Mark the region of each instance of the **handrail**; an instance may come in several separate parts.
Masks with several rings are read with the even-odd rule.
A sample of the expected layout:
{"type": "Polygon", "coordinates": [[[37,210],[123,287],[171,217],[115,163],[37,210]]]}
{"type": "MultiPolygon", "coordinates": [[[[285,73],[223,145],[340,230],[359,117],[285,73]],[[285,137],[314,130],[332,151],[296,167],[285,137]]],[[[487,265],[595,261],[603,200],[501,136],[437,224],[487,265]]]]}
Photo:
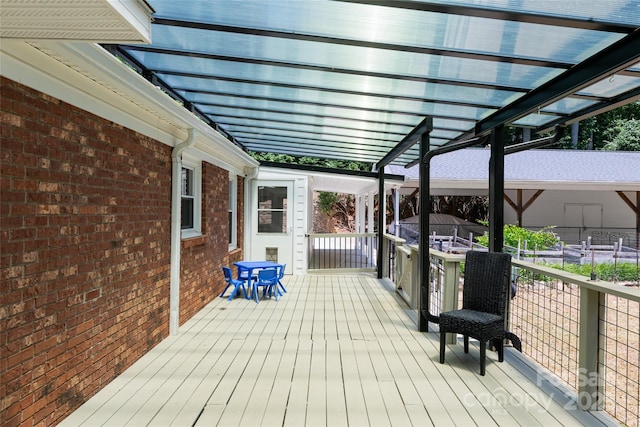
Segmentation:
{"type": "Polygon", "coordinates": [[[374,233],[310,233],[306,235],[306,237],[317,238],[341,238],[362,237],[374,237],[378,234],[374,233]]]}
{"type": "Polygon", "coordinates": [[[377,233],[312,233],[306,235],[307,239],[308,261],[307,270],[320,270],[327,272],[332,270],[339,271],[369,271],[376,268],[376,249],[377,245],[376,241],[377,237],[377,233]]]}
{"type": "Polygon", "coordinates": [[[395,243],[399,243],[403,244],[407,241],[405,239],[398,237],[392,234],[384,233],[384,238],[392,241],[395,243]]]}
{"type": "Polygon", "coordinates": [[[599,280],[591,280],[585,276],[542,265],[519,260],[514,258],[512,264],[526,269],[535,273],[537,273],[563,281],[568,282],[599,292],[611,294],[620,297],[628,299],[632,301],[640,302],[640,289],[630,288],[622,285],[607,281],[599,280]]]}
{"type": "MultiPolygon", "coordinates": [[[[566,385],[577,391],[574,409],[591,410],[605,410],[623,424],[636,419],[640,409],[640,405],[618,402],[616,391],[636,386],[640,378],[638,373],[629,369],[627,357],[636,360],[637,344],[640,334],[635,326],[639,320],[640,289],[602,280],[592,280],[585,276],[514,258],[511,263],[513,267],[532,274],[515,275],[516,294],[510,305],[508,320],[510,326],[515,326],[523,344],[523,352],[540,368],[535,368],[539,380],[566,385]]],[[[418,245],[396,245],[395,249],[396,259],[402,259],[400,282],[396,284],[396,290],[414,310],[430,310],[433,314],[458,308],[460,264],[466,259],[464,254],[443,252],[430,247],[427,268],[428,283],[421,283],[418,272],[419,254],[418,245]],[[431,294],[429,307],[422,307],[414,302],[421,300],[416,294],[427,291],[431,294]]],[[[385,235],[390,247],[398,239],[394,236],[385,235]]],[[[455,342],[455,337],[450,337],[450,343],[455,342]]]]}

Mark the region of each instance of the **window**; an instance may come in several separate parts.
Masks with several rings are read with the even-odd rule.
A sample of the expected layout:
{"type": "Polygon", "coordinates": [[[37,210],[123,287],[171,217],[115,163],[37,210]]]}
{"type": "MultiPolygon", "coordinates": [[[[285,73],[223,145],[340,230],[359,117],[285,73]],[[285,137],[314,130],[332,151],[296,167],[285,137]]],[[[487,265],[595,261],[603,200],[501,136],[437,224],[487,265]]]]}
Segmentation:
{"type": "Polygon", "coordinates": [[[282,187],[260,186],[258,189],[258,232],[263,233],[287,233],[287,220],[286,216],[287,206],[287,186],[282,187]]]}
{"type": "Polygon", "coordinates": [[[185,162],[182,168],[181,175],[181,229],[183,238],[193,237],[201,234],[201,178],[200,165],[196,162],[185,162]]]}
{"type": "Polygon", "coordinates": [[[229,175],[229,195],[228,218],[228,223],[229,237],[228,235],[229,250],[234,250],[237,246],[237,177],[231,173],[229,175]]]}

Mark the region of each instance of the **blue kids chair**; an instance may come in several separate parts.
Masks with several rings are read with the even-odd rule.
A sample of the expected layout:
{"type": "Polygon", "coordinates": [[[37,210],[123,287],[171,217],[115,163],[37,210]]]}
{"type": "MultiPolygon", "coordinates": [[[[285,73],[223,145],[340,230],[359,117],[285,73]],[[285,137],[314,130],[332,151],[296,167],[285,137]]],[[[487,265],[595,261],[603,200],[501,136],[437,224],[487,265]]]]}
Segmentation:
{"type": "Polygon", "coordinates": [[[239,288],[241,288],[246,299],[249,299],[248,295],[245,288],[244,280],[237,279],[233,279],[231,270],[229,267],[223,266],[222,268],[227,285],[220,295],[221,298],[230,286],[234,287],[232,292],[228,299],[230,302],[235,297],[239,288]]]}

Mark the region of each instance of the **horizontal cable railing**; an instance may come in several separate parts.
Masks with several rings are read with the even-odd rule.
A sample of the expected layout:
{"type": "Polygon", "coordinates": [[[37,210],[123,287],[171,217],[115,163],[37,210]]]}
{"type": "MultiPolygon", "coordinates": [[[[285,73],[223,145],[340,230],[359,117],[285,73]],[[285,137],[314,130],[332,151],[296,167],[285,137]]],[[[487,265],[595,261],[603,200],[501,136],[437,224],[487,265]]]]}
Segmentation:
{"type": "Polygon", "coordinates": [[[377,235],[373,233],[347,233],[343,234],[308,234],[308,269],[313,270],[372,270],[376,268],[377,245],[377,235]]]}
{"type": "MultiPolygon", "coordinates": [[[[514,295],[510,302],[507,328],[521,339],[523,353],[541,367],[536,371],[540,383],[547,382],[571,389],[576,400],[566,406],[568,410],[604,410],[625,425],[638,427],[640,415],[640,289],[633,282],[629,286],[598,280],[539,264],[535,264],[513,258],[514,295]]],[[[440,312],[460,307],[462,284],[459,271],[464,270],[464,255],[447,253],[430,249],[429,264],[429,312],[437,316],[440,312]]],[[[404,257],[403,264],[397,261],[395,277],[400,278],[407,271],[412,271],[411,279],[396,283],[396,288],[414,310],[419,306],[419,272],[416,265],[419,258],[418,247],[414,245],[396,246],[398,260],[404,257]]]]}

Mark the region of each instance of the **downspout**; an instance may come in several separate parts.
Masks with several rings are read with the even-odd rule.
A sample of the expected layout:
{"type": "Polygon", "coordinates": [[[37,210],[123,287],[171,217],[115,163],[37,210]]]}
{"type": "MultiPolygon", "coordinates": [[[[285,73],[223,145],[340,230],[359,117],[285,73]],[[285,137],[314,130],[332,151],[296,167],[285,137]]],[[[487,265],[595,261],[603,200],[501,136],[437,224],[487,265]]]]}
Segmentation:
{"type": "Polygon", "coordinates": [[[194,145],[196,138],[196,130],[191,127],[188,131],[187,139],[173,148],[172,153],[172,171],[171,224],[171,248],[170,271],[170,306],[169,329],[170,335],[177,335],[179,327],[180,274],[181,252],[181,185],[182,154],[185,150],[194,145]]]}
{"type": "Polygon", "coordinates": [[[419,331],[424,332],[428,331],[428,322],[439,323],[439,317],[430,312],[431,303],[430,301],[429,252],[429,241],[430,231],[429,214],[431,210],[430,195],[430,162],[432,158],[438,155],[443,154],[478,145],[482,142],[481,138],[473,138],[469,140],[458,142],[454,144],[442,146],[434,149],[430,149],[429,136],[431,129],[421,135],[420,146],[419,199],[419,213],[420,217],[419,230],[419,269],[420,275],[419,298],[419,316],[418,327],[419,331]]]}
{"type": "Polygon", "coordinates": [[[245,259],[249,259],[250,254],[249,254],[251,234],[250,235],[252,220],[252,211],[251,202],[252,196],[251,189],[252,181],[258,177],[259,167],[245,167],[244,170],[245,175],[244,184],[244,232],[243,251],[245,259]]]}

